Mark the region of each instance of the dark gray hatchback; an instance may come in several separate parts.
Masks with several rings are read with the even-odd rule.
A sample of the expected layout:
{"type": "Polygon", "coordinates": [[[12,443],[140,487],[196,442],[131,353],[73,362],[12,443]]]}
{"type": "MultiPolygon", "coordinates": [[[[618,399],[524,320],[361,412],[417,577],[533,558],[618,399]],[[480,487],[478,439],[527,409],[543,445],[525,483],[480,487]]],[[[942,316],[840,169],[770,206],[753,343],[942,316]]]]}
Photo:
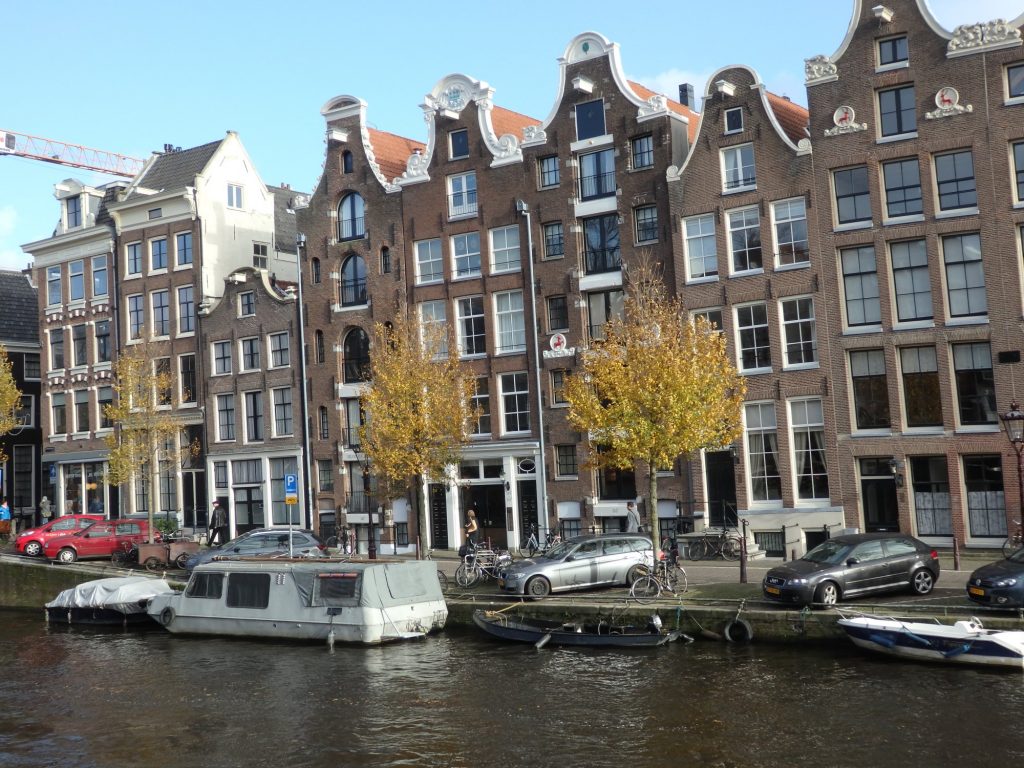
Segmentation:
{"type": "Polygon", "coordinates": [[[940,574],[938,555],[934,548],[911,536],[899,533],[869,533],[839,536],[828,540],[795,561],[769,570],[761,584],[765,598],[782,602],[803,605],[814,603],[832,605],[842,599],[877,592],[910,589],[921,596],[930,593],[940,574]]]}

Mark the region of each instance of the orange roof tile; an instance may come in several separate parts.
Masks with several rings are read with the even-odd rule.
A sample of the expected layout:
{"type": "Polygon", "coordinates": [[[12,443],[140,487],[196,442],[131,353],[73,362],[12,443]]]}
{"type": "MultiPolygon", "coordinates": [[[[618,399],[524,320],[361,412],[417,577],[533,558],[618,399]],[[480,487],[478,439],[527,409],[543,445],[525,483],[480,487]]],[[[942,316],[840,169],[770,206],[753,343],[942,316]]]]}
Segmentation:
{"type": "Polygon", "coordinates": [[[766,91],[767,100],[785,133],[796,144],[802,139],[807,137],[806,129],[809,123],[809,114],[807,109],[793,102],[788,99],[766,91]]]}
{"type": "Polygon", "coordinates": [[[416,149],[425,151],[425,145],[421,142],[372,128],[368,128],[370,142],[377,162],[380,167],[382,173],[389,182],[400,175],[406,170],[408,157],[412,155],[416,149]]]}
{"type": "Polygon", "coordinates": [[[501,107],[494,106],[491,113],[492,124],[495,134],[499,137],[506,134],[512,134],[522,142],[523,136],[523,127],[540,125],[541,121],[501,107]]]}
{"type": "MultiPolygon", "coordinates": [[[[699,118],[698,113],[677,101],[665,96],[668,109],[676,113],[688,118],[688,139],[691,144],[695,141],[699,118]]],[[[628,81],[629,85],[640,98],[646,100],[655,95],[662,95],[640,84],[633,81],[628,81]]]]}

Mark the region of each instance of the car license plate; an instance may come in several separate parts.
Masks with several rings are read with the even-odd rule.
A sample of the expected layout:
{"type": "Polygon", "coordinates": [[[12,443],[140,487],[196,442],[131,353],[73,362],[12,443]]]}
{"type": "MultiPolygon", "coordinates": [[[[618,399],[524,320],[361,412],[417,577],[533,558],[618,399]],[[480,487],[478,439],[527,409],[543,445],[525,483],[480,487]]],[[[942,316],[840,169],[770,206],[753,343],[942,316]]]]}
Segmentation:
{"type": "Polygon", "coordinates": [[[781,595],[781,591],[779,588],[771,586],[765,586],[764,590],[766,593],[774,595],[781,595]]]}
{"type": "Polygon", "coordinates": [[[968,588],[968,592],[973,595],[980,596],[985,596],[985,590],[974,586],[968,588]]]}

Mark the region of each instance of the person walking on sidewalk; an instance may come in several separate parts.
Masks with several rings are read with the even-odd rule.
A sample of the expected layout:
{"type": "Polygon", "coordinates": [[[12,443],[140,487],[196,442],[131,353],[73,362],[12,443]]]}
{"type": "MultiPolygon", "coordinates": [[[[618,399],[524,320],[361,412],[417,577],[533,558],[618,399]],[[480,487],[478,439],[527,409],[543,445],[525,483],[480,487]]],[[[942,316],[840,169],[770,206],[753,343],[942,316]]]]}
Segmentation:
{"type": "Polygon", "coordinates": [[[641,531],[640,516],[634,502],[631,501],[627,503],[626,515],[627,523],[627,532],[632,533],[639,532],[641,531]]]}
{"type": "Polygon", "coordinates": [[[221,545],[226,542],[228,529],[226,512],[220,505],[218,500],[214,500],[211,512],[209,528],[210,532],[208,542],[209,546],[221,545]]]}

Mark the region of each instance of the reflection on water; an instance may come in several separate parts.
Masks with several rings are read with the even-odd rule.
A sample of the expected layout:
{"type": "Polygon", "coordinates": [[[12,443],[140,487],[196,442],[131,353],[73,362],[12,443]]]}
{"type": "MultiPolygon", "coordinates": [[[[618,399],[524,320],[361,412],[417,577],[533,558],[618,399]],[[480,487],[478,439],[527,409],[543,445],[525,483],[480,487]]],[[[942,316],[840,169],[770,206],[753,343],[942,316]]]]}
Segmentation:
{"type": "Polygon", "coordinates": [[[175,637],[158,630],[132,633],[47,627],[37,613],[0,612],[0,766],[51,766],[113,768],[130,765],[290,766],[608,766],[637,768],[664,766],[1006,766],[1024,759],[1024,677],[1018,673],[909,664],[866,655],[846,645],[794,649],[759,645],[740,647],[705,642],[650,650],[599,652],[506,645],[459,628],[424,641],[377,648],[335,647],[175,637]]]}

